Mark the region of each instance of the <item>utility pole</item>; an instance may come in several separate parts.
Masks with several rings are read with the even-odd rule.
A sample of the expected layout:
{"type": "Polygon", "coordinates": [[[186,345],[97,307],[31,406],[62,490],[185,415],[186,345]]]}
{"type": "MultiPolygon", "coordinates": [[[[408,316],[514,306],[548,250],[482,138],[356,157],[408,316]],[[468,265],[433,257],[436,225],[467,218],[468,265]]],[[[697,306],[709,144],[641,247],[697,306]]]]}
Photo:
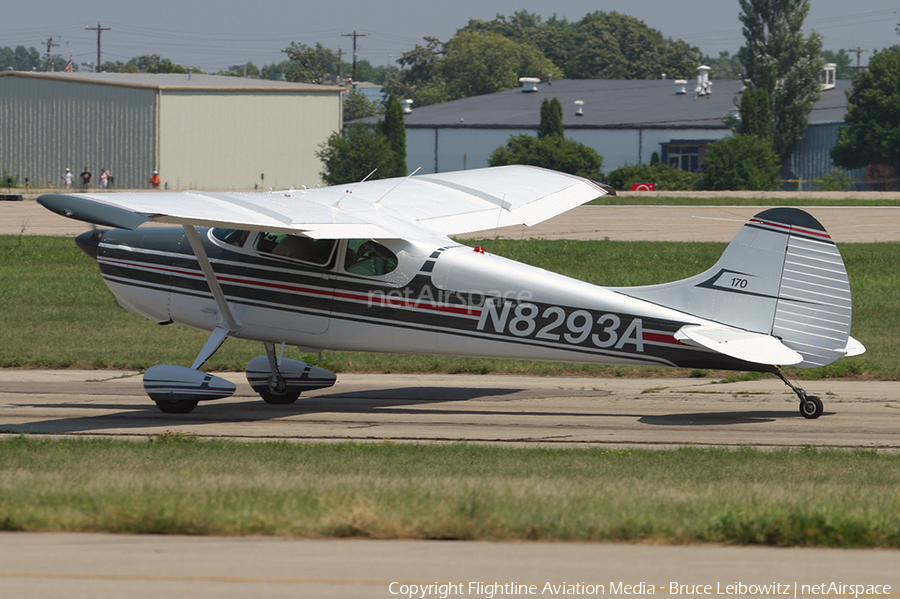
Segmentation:
{"type": "Polygon", "coordinates": [[[339,80],[342,85],[344,84],[343,69],[343,51],[340,47],[338,51],[339,65],[339,80]]]}
{"type": "Polygon", "coordinates": [[[858,74],[860,69],[861,54],[869,50],[858,48],[851,48],[847,50],[850,52],[856,53],[857,57],[856,73],[858,74]]]}
{"type": "Polygon", "coordinates": [[[102,28],[99,21],[96,28],[86,26],[85,28],[86,30],[95,31],[97,32],[97,60],[96,65],[95,72],[101,72],[101,35],[102,31],[107,31],[111,28],[102,28]]]}
{"type": "Polygon", "coordinates": [[[52,50],[53,47],[58,47],[60,44],[53,42],[53,38],[52,36],[45,40],[40,43],[47,46],[47,51],[45,55],[46,62],[45,71],[50,71],[51,66],[52,50]]]}
{"type": "Polygon", "coordinates": [[[353,67],[352,78],[355,83],[357,80],[357,59],[358,55],[357,48],[357,37],[366,37],[366,34],[357,34],[355,27],[352,34],[342,34],[342,36],[347,37],[353,37],[353,67]]]}

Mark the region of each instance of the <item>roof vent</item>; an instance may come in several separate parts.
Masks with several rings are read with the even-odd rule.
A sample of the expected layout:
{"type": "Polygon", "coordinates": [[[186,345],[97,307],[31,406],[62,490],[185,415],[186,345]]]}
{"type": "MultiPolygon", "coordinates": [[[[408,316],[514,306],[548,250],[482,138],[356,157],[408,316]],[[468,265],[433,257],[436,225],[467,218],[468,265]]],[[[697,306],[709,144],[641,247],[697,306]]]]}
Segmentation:
{"type": "Polygon", "coordinates": [[[682,95],[686,94],[686,86],[688,82],[686,79],[676,79],[674,82],[676,86],[676,95],[682,95]]]}
{"type": "Polygon", "coordinates": [[[709,79],[709,72],[711,67],[704,65],[698,66],[697,85],[695,92],[695,96],[704,96],[711,95],[711,88],[712,84],[709,79]]]}
{"type": "Polygon", "coordinates": [[[836,63],[826,63],[820,75],[819,79],[822,91],[833,89],[836,87],[836,63]]]}
{"type": "Polygon", "coordinates": [[[409,99],[405,99],[400,102],[403,106],[403,113],[405,114],[409,114],[412,112],[412,108],[413,100],[409,99]]]}
{"type": "Polygon", "coordinates": [[[533,93],[539,91],[537,86],[540,82],[540,78],[530,77],[523,77],[518,79],[522,85],[522,89],[523,93],[533,93]]]}
{"type": "Polygon", "coordinates": [[[582,100],[577,100],[574,102],[576,109],[576,113],[575,111],[576,116],[583,116],[584,114],[583,109],[584,101],[582,100]]]}

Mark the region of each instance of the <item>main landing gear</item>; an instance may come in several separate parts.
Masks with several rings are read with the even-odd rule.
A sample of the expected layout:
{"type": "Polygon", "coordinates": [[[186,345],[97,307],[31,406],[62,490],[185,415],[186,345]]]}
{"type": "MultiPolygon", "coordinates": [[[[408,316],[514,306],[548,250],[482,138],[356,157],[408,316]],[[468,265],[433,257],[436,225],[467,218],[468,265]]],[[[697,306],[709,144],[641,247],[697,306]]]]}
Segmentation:
{"type": "Polygon", "coordinates": [[[781,379],[798,397],[800,401],[799,411],[802,416],[807,419],[815,419],[821,416],[824,408],[823,403],[819,397],[812,395],[808,395],[803,388],[790,382],[780,368],[776,366],[774,371],[781,379]]]}
{"type": "MultiPolygon", "coordinates": [[[[236,390],[236,384],[205,372],[199,369],[218,348],[228,335],[228,329],[217,327],[191,367],[171,365],[158,365],[150,368],[144,373],[143,381],[145,390],[162,412],[173,414],[186,414],[191,412],[200,401],[214,400],[232,396],[236,390]]],[[[330,387],[337,381],[335,373],[300,361],[288,359],[276,354],[274,343],[265,343],[266,355],[252,360],[247,364],[246,375],[249,383],[267,404],[284,405],[294,403],[304,391],[330,387]]]]}

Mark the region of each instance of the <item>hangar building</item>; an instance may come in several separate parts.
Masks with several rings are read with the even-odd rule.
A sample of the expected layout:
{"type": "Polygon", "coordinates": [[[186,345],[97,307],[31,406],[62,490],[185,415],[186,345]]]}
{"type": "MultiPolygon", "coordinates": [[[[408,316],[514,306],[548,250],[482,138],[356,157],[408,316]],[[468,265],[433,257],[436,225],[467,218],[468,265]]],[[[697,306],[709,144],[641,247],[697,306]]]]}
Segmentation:
{"type": "MultiPolygon", "coordinates": [[[[521,88],[411,109],[404,117],[407,136],[407,163],[410,169],[421,167],[423,173],[486,167],[492,151],[501,146],[513,135],[537,135],[540,121],[540,107],[543,100],[557,97],[563,108],[563,121],[566,137],[595,149],[603,158],[603,169],[608,172],[629,164],[647,164],[656,152],[663,163],[683,170],[695,172],[700,171],[709,144],[733,134],[722,118],[734,112],[744,84],[740,81],[703,79],[696,82],[683,80],[560,80],[539,84],[536,78],[523,78],[521,88]]],[[[782,174],[789,188],[809,188],[813,181],[833,171],[829,152],[836,142],[838,130],[847,111],[846,91],[852,86],[850,81],[834,80],[834,66],[828,65],[831,77],[823,87],[822,95],[811,111],[806,136],[791,155],[782,174]]],[[[865,178],[865,169],[856,169],[848,173],[852,179],[865,178]]],[[[375,122],[376,116],[361,121],[375,122]]]]}
{"type": "Polygon", "coordinates": [[[49,73],[8,71],[0,73],[0,170],[34,186],[61,185],[65,167],[71,168],[76,178],[74,188],[79,188],[78,175],[86,165],[93,174],[92,190],[97,188],[102,167],[112,171],[115,189],[148,189],[151,171],[158,170],[165,189],[256,189],[313,186],[321,182],[322,163],[314,154],[330,135],[342,127],[342,87],[192,74],[49,73]]]}

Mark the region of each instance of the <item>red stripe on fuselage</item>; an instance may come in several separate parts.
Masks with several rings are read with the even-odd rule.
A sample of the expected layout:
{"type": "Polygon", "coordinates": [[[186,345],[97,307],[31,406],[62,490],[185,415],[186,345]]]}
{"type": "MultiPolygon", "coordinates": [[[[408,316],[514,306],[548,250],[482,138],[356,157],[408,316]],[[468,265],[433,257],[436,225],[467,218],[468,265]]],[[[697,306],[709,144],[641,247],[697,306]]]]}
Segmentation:
{"type": "MultiPolygon", "coordinates": [[[[233,283],[271,289],[275,289],[341,299],[361,301],[373,304],[428,310],[438,312],[471,316],[480,316],[483,310],[475,308],[442,305],[428,302],[415,301],[389,297],[380,292],[374,295],[364,295],[341,291],[314,288],[267,281],[256,281],[227,275],[217,274],[216,279],[223,283],[233,283]]],[[[103,258],[103,262],[115,265],[156,271],[193,277],[199,279],[206,279],[202,272],[171,267],[166,267],[137,262],[122,261],[103,258]]]]}

